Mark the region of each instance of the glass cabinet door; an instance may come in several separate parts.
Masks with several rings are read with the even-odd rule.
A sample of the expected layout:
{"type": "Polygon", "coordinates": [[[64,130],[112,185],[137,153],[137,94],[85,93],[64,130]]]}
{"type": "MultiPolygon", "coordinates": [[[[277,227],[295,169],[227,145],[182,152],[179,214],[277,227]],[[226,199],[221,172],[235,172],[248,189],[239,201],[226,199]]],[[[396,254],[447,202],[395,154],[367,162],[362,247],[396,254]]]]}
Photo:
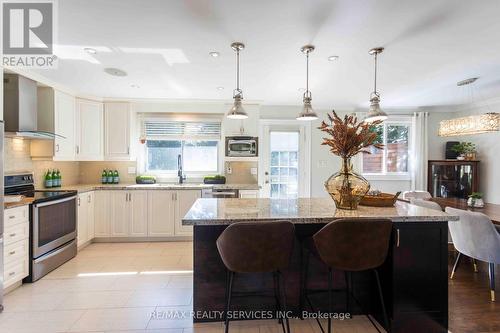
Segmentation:
{"type": "Polygon", "coordinates": [[[433,197],[454,198],[467,198],[473,191],[474,169],[472,164],[432,164],[430,169],[431,185],[430,191],[433,197]]]}

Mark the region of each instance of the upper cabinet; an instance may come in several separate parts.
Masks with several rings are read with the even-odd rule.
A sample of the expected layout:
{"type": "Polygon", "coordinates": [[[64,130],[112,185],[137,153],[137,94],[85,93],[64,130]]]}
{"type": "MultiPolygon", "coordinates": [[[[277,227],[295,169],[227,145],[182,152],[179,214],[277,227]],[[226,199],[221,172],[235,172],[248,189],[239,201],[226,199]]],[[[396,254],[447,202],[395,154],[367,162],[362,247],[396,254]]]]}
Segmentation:
{"type": "Polygon", "coordinates": [[[89,161],[102,160],[104,155],[103,132],[103,103],[88,100],[78,99],[76,101],[76,122],[77,126],[76,157],[78,161],[89,161]]]}
{"type": "Polygon", "coordinates": [[[76,142],[75,127],[76,123],[75,108],[76,102],[75,97],[68,94],[57,91],[54,91],[54,125],[55,133],[61,136],[57,136],[54,141],[54,160],[74,160],[76,153],[76,142]]]}
{"type": "Polygon", "coordinates": [[[104,104],[104,124],[105,128],[104,133],[105,137],[104,142],[105,147],[104,152],[106,160],[131,160],[130,147],[130,126],[131,116],[129,103],[121,102],[110,102],[104,104]]]}

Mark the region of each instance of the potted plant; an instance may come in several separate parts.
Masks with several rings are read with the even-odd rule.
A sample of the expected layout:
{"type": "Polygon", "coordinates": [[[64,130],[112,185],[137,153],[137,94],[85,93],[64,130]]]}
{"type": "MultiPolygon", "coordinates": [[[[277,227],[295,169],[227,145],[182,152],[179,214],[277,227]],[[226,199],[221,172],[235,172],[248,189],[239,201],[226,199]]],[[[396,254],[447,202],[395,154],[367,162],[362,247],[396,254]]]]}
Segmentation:
{"type": "Polygon", "coordinates": [[[461,143],[454,145],[451,149],[459,155],[457,158],[459,160],[474,160],[476,157],[476,145],[470,142],[461,142],[461,143]]]}
{"type": "Polygon", "coordinates": [[[337,115],[335,111],[332,111],[332,115],[328,114],[329,125],[323,121],[319,129],[330,136],[323,139],[322,145],[326,145],[330,147],[330,152],[342,158],[342,166],[340,171],[332,175],[325,183],[325,188],[335,202],[337,208],[353,210],[357,208],[358,204],[370,189],[370,184],[365,178],[353,171],[351,160],[352,157],[360,153],[370,153],[370,147],[374,147],[378,149],[383,149],[383,145],[377,142],[377,135],[376,126],[383,122],[377,121],[369,123],[358,121],[357,117],[353,115],[345,116],[343,120],[337,115]]]}
{"type": "Polygon", "coordinates": [[[467,202],[468,206],[473,207],[480,207],[478,208],[484,207],[483,194],[479,192],[473,192],[469,197],[467,202]]]}

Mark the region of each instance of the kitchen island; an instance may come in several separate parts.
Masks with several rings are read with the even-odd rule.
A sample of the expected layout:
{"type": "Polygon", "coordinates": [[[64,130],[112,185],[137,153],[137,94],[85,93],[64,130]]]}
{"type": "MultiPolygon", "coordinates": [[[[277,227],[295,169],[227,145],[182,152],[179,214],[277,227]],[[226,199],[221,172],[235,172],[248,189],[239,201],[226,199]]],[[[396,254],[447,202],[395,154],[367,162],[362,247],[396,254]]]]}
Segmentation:
{"type": "MultiPolygon", "coordinates": [[[[226,271],[216,248],[216,239],[229,224],[246,221],[271,221],[287,219],[295,224],[296,240],[290,266],[285,273],[288,308],[299,317],[302,310],[310,310],[301,304],[300,292],[302,252],[301,241],[311,236],[329,222],[339,218],[390,218],[394,224],[388,257],[380,270],[383,291],[392,332],[447,332],[448,322],[447,239],[447,222],[459,219],[443,212],[419,207],[403,202],[397,202],[394,207],[372,207],[360,206],[356,211],[338,210],[330,198],[292,199],[198,199],[185,216],[181,223],[194,226],[194,280],[193,311],[200,314],[194,321],[222,320],[210,314],[224,309],[226,271]]],[[[363,273],[354,273],[352,277],[352,304],[348,312],[355,314],[368,312],[382,323],[380,309],[372,275],[363,273]]],[[[272,288],[272,279],[264,274],[238,275],[234,288],[238,291],[253,291],[272,288]]],[[[234,302],[233,310],[274,310],[274,301],[268,298],[244,297],[234,302]]],[[[343,271],[334,271],[334,289],[340,290],[334,294],[334,312],[346,312],[345,283],[343,271]]],[[[309,288],[325,289],[327,269],[319,262],[310,260],[309,288]]],[[[315,305],[323,312],[326,308],[326,297],[319,294],[313,297],[315,305]]]]}

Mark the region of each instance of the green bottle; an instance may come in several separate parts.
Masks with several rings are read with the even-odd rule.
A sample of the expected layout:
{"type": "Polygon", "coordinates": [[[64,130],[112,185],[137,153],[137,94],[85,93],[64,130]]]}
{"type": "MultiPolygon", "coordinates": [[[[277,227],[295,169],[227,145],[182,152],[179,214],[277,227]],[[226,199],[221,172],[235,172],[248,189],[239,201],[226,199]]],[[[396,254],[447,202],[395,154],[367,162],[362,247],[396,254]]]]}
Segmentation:
{"type": "Polygon", "coordinates": [[[48,170],[45,176],[45,187],[47,188],[51,188],[53,185],[52,178],[52,174],[50,170],[48,170]]]}
{"type": "Polygon", "coordinates": [[[57,186],[60,187],[62,186],[62,177],[61,173],[59,169],[58,168],[56,172],[57,180],[57,186]]]}
{"type": "Polygon", "coordinates": [[[107,173],[105,169],[102,172],[101,178],[101,182],[102,184],[106,184],[107,182],[107,173]]]}
{"type": "Polygon", "coordinates": [[[52,180],[52,187],[56,187],[58,186],[57,179],[56,171],[54,168],[52,171],[52,176],[51,174],[52,180]]]}
{"type": "Polygon", "coordinates": [[[117,170],[114,170],[113,175],[113,182],[114,184],[118,184],[119,182],[119,174],[117,170]]]}
{"type": "Polygon", "coordinates": [[[112,170],[109,170],[107,173],[107,183],[109,184],[113,184],[113,174],[112,170]]]}

